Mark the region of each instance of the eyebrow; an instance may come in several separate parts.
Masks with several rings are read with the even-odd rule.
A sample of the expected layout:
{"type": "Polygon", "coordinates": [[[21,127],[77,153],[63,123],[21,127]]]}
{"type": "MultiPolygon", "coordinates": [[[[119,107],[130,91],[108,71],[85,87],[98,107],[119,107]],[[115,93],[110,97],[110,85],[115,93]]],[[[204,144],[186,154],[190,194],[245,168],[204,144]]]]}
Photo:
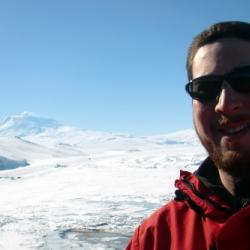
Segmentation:
{"type": "Polygon", "coordinates": [[[225,74],[209,74],[198,77],[191,80],[189,81],[192,82],[195,80],[205,78],[203,79],[208,78],[221,78],[239,73],[244,72],[244,70],[249,70],[250,72],[250,65],[242,65],[244,66],[239,66],[234,68],[229,72],[225,74]]]}

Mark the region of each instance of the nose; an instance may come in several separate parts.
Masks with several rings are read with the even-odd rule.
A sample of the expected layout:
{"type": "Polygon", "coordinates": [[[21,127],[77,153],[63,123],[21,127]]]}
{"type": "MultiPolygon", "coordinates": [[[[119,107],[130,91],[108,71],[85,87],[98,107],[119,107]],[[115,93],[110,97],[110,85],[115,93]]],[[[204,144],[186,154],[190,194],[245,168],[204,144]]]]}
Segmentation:
{"type": "Polygon", "coordinates": [[[217,98],[217,102],[215,106],[215,112],[229,116],[234,114],[238,112],[241,108],[242,104],[240,94],[233,90],[229,84],[225,81],[224,81],[222,85],[222,88],[220,93],[217,98]]]}

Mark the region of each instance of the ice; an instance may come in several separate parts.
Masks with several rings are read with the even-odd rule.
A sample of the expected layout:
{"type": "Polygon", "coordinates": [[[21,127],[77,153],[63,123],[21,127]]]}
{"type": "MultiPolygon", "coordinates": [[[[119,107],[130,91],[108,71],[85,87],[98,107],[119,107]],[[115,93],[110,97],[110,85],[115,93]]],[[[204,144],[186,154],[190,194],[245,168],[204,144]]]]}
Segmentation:
{"type": "MultiPolygon", "coordinates": [[[[0,249],[40,249],[44,250],[75,249],[123,249],[136,226],[146,217],[173,197],[174,189],[174,180],[178,177],[180,169],[194,171],[206,155],[203,149],[198,142],[193,130],[180,131],[174,134],[164,135],[137,137],[129,135],[115,134],[105,132],[84,130],[60,125],[53,127],[54,122],[42,119],[42,132],[37,128],[33,127],[33,131],[39,131],[30,135],[23,126],[32,114],[26,113],[22,118],[22,123],[19,118],[17,123],[13,122],[11,126],[2,126],[0,141],[0,157],[16,163],[15,168],[10,167],[0,171],[0,188],[1,192],[0,207],[0,249]],[[22,167],[22,160],[27,161],[29,165],[22,167]],[[19,136],[14,133],[16,128],[19,136]]],[[[36,121],[34,126],[41,126],[36,121]]],[[[40,118],[36,116],[36,120],[41,122],[40,118]]],[[[7,119],[8,123],[11,119],[7,119]]]]}

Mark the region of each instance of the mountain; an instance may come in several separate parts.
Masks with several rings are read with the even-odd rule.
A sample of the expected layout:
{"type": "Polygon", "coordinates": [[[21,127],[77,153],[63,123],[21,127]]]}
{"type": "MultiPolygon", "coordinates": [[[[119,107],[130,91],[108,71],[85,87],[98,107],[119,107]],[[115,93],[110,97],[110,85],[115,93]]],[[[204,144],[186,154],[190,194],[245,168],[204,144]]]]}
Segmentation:
{"type": "MultiPolygon", "coordinates": [[[[52,119],[46,118],[27,112],[20,113],[22,114],[12,116],[4,120],[0,125],[0,156],[9,160],[7,166],[12,166],[10,160],[16,161],[18,166],[18,162],[26,161],[31,164],[42,159],[61,158],[74,157],[90,155],[106,154],[110,155],[129,152],[131,153],[136,152],[146,154],[158,154],[159,151],[167,148],[169,152],[173,152],[173,154],[181,148],[184,150],[191,147],[200,147],[200,143],[193,129],[184,130],[168,134],[164,134],[153,136],[135,136],[124,134],[116,134],[108,132],[86,130],[63,125],[52,119]]],[[[9,168],[4,166],[5,169],[9,168]]]]}
{"type": "Polygon", "coordinates": [[[9,117],[4,120],[0,123],[0,135],[9,136],[24,136],[38,134],[43,132],[49,129],[55,129],[59,127],[60,125],[58,122],[52,119],[41,117],[36,115],[29,112],[23,112],[23,113],[9,117]]]}

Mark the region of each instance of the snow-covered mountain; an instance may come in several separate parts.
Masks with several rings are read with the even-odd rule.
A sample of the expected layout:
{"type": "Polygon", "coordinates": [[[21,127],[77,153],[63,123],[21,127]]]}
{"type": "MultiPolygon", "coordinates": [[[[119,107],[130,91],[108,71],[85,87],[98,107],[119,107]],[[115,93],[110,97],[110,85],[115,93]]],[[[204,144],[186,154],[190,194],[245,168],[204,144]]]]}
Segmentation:
{"type": "Polygon", "coordinates": [[[50,129],[55,129],[59,127],[59,123],[54,120],[51,119],[38,116],[29,112],[24,112],[20,114],[12,116],[5,119],[0,123],[0,135],[17,136],[24,136],[38,134],[50,129]]]}
{"type": "Polygon", "coordinates": [[[0,188],[1,192],[0,207],[0,249],[40,249],[44,250],[51,249],[55,250],[62,249],[124,249],[130,235],[138,223],[145,217],[172,197],[174,190],[174,179],[178,177],[180,169],[193,171],[206,156],[205,151],[200,145],[194,131],[190,129],[169,134],[137,137],[132,135],[86,130],[62,125],[53,120],[26,112],[6,119],[0,125],[0,188]]]}

